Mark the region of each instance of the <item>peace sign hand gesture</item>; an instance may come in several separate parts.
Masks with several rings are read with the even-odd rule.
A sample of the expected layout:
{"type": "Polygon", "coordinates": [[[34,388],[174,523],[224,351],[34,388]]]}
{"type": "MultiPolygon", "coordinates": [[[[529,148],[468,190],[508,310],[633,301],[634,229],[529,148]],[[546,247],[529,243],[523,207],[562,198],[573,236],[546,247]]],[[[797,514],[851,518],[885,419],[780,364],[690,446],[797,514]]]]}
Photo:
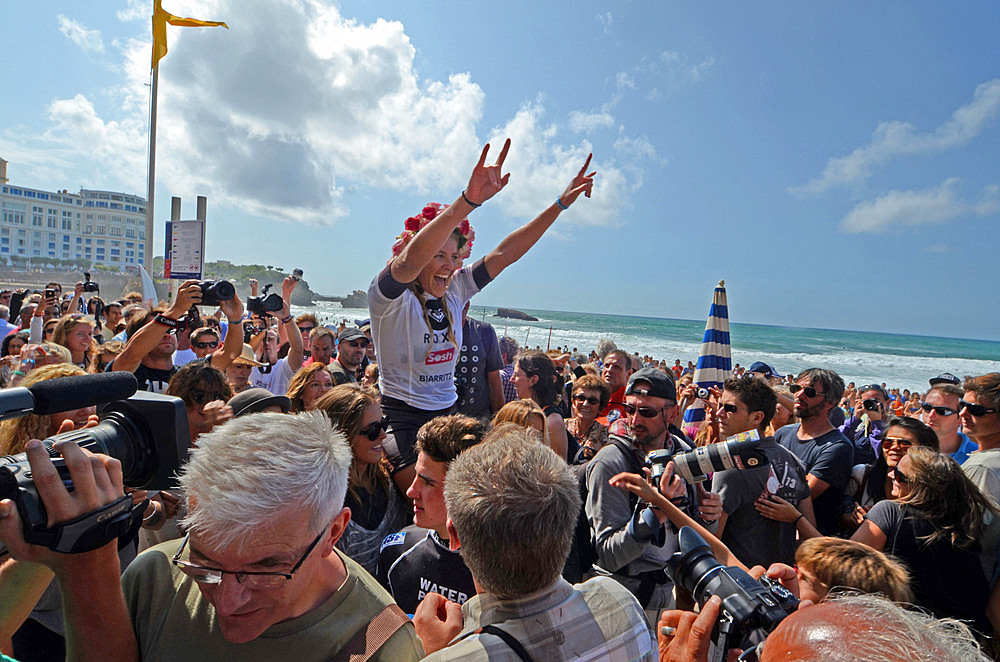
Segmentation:
{"type": "Polygon", "coordinates": [[[476,165],[471,175],[465,194],[466,200],[478,206],[491,198],[503,188],[508,183],[510,174],[502,175],[502,167],[511,143],[509,137],[505,142],[500,154],[495,164],[491,166],[485,165],[486,158],[490,148],[490,143],[486,144],[476,165]]]}
{"type": "Polygon", "coordinates": [[[582,192],[587,198],[591,197],[594,176],[596,175],[596,171],[585,174],[588,168],[592,158],[592,153],[588,155],[584,164],[559,198],[562,204],[569,207],[578,197],[582,192]]]}

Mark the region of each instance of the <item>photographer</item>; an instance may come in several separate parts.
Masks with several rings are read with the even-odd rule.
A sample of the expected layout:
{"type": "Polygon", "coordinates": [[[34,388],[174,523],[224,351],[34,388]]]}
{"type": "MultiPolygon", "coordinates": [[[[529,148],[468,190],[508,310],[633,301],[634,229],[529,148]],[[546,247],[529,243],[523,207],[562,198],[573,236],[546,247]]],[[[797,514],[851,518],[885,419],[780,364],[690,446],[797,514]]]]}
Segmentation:
{"type": "Polygon", "coordinates": [[[272,331],[268,330],[264,338],[265,350],[259,360],[265,365],[252,367],[248,382],[254,387],[264,388],[276,395],[284,395],[291,379],[301,366],[303,359],[303,339],[290,312],[290,297],[299,281],[290,276],[285,278],[282,284],[282,296],[283,306],[280,311],[266,314],[280,321],[279,336],[283,331],[288,343],[288,353],[285,357],[272,362],[276,357],[268,352],[267,345],[272,331]]]}

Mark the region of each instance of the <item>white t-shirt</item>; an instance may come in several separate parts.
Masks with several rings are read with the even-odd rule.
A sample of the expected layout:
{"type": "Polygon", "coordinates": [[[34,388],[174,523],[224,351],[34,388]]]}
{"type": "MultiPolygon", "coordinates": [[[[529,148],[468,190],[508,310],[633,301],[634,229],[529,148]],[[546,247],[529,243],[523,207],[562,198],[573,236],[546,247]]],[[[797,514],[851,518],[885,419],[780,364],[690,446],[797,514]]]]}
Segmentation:
{"type": "Polygon", "coordinates": [[[418,299],[410,290],[392,278],[388,267],[373,280],[367,292],[372,322],[372,331],[380,372],[379,386],[383,395],[395,398],[421,410],[436,410],[448,408],[458,400],[453,378],[462,342],[461,316],[465,303],[489,282],[489,275],[480,259],[475,264],[457,271],[450,282],[444,298],[446,302],[457,347],[447,338],[447,325],[438,299],[428,298],[427,307],[433,331],[429,330],[418,299]]]}
{"type": "Polygon", "coordinates": [[[287,390],[288,384],[295,372],[289,366],[286,358],[282,358],[274,365],[268,373],[262,373],[257,366],[253,366],[250,374],[249,381],[252,387],[259,387],[264,388],[275,395],[285,395],[287,390]]]}

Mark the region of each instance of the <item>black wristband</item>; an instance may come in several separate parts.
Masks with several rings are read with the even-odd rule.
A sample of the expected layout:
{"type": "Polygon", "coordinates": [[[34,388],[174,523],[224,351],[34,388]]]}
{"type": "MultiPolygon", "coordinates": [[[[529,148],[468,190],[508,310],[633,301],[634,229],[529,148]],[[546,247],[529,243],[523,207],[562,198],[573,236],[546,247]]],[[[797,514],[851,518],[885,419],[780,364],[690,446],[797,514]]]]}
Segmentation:
{"type": "Polygon", "coordinates": [[[471,201],[467,196],[466,190],[463,190],[462,195],[465,202],[474,208],[478,208],[482,206],[482,203],[476,203],[471,201]]]}

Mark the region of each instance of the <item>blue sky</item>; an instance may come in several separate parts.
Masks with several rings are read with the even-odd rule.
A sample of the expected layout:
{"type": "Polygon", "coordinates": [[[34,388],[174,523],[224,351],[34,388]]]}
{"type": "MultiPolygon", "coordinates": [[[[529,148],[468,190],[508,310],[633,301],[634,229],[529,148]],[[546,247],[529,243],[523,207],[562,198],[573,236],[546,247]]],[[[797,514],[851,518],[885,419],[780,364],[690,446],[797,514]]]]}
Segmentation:
{"type": "MultiPolygon", "coordinates": [[[[460,193],[483,142],[511,135],[510,186],[470,218],[476,230],[475,257],[554,200],[590,150],[598,176],[593,198],[573,206],[530,253],[478,296],[476,304],[703,319],[716,281],[726,279],[732,320],[741,322],[1000,339],[1000,305],[983,272],[995,266],[1000,216],[1000,4],[993,2],[821,3],[479,3],[294,0],[165,0],[165,9],[177,15],[228,21],[231,29],[168,28],[170,51],[161,64],[156,199],[158,255],[171,195],[185,198],[184,217],[193,216],[195,195],[209,196],[208,258],[303,268],[313,289],[330,294],[365,288],[385,262],[403,220],[431,200],[449,202],[460,193]]],[[[105,188],[145,194],[151,1],[87,2],[5,2],[0,27],[2,95],[0,106],[0,157],[8,159],[11,182],[42,188],[105,188]]]]}

